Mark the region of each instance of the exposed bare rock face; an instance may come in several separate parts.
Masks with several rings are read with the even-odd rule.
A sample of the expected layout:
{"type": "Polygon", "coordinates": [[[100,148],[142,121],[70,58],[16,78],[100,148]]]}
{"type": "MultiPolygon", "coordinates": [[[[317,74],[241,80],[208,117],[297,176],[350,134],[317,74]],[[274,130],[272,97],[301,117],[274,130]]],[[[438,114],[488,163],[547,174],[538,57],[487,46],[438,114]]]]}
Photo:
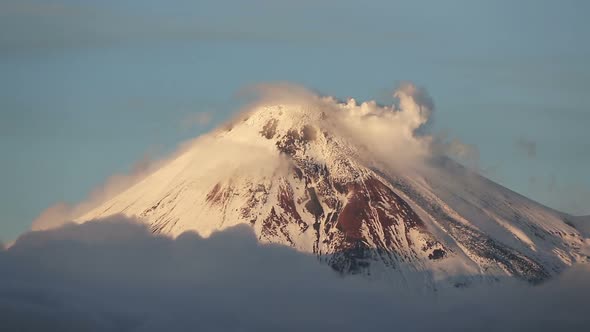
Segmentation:
{"type": "Polygon", "coordinates": [[[514,277],[536,283],[555,275],[571,264],[588,260],[581,250],[585,240],[578,230],[567,223],[567,216],[531,201],[467,170],[447,159],[435,160],[423,168],[402,172],[366,157],[367,147],[353,142],[336,132],[333,116],[320,110],[294,105],[275,105],[261,108],[227,130],[215,132],[194,142],[191,148],[139,183],[78,219],[83,221],[120,213],[137,216],[149,224],[153,232],[176,236],[189,229],[206,236],[214,231],[242,223],[251,225],[261,242],[282,244],[313,255],[343,274],[360,274],[376,278],[390,278],[402,284],[421,283],[432,289],[443,286],[463,287],[474,282],[499,280],[506,277],[514,277]]]}

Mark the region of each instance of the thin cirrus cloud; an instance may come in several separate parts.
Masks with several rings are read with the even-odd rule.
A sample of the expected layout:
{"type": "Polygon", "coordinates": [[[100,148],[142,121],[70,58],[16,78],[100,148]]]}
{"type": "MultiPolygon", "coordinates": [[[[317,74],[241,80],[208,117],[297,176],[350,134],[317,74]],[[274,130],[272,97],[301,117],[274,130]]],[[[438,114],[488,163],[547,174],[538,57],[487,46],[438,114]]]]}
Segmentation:
{"type": "Polygon", "coordinates": [[[203,27],[199,27],[197,23],[191,24],[183,24],[174,20],[163,17],[152,17],[135,13],[117,12],[107,6],[94,5],[89,3],[81,4],[64,3],[64,2],[49,3],[41,1],[10,1],[0,4],[1,27],[3,31],[0,35],[0,47],[4,52],[15,51],[27,51],[43,49],[55,49],[89,47],[97,47],[138,42],[152,42],[157,40],[178,39],[194,39],[243,38],[237,30],[234,35],[230,31],[220,32],[203,27]]]}
{"type": "Polygon", "coordinates": [[[81,225],[69,224],[54,230],[25,233],[8,249],[0,249],[0,321],[6,330],[83,331],[158,331],[162,330],[251,331],[324,331],[328,330],[349,331],[394,329],[420,331],[445,330],[470,330],[487,331],[510,330],[530,331],[583,330],[589,322],[586,305],[590,290],[588,265],[575,267],[553,280],[535,287],[508,280],[492,285],[460,289],[443,289],[435,293],[421,295],[393,288],[385,282],[367,280],[360,277],[339,275],[313,257],[278,245],[260,245],[248,226],[240,226],[216,233],[205,239],[194,233],[184,233],[175,239],[153,235],[146,226],[121,216],[113,216],[107,220],[93,221],[81,225]]]}
{"type": "MultiPolygon", "coordinates": [[[[177,7],[186,9],[183,13],[166,11],[165,9],[176,7],[172,4],[159,11],[139,10],[143,8],[132,1],[127,1],[125,6],[120,6],[117,10],[107,2],[103,3],[82,2],[76,3],[60,1],[50,3],[37,0],[9,0],[0,3],[0,50],[7,53],[51,49],[62,49],[136,44],[175,40],[221,41],[276,42],[303,43],[308,44],[332,42],[338,43],[353,39],[368,42],[366,31],[353,28],[348,24],[338,24],[338,28],[333,28],[333,24],[311,27],[291,18],[287,13],[286,6],[277,6],[261,0],[249,5],[234,3],[226,14],[220,9],[207,12],[199,4],[176,3],[177,7]],[[252,8],[260,8],[266,15],[257,12],[252,8]],[[209,17],[219,17],[218,21],[209,17]]],[[[406,38],[408,34],[377,30],[370,32],[372,36],[387,40],[406,38]]],[[[305,8],[310,11],[315,8],[309,4],[305,8]]],[[[317,15],[326,15],[329,11],[325,10],[317,15]]]]}

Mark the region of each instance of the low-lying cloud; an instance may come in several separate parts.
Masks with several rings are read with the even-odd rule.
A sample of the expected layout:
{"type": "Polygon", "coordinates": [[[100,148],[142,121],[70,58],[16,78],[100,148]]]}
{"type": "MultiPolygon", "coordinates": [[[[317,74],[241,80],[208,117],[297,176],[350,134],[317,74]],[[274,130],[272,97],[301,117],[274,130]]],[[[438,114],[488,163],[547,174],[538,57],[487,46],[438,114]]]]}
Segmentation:
{"type": "Polygon", "coordinates": [[[32,232],[22,235],[11,248],[0,250],[0,322],[7,331],[166,331],[189,330],[218,331],[326,331],[409,330],[552,331],[583,330],[590,322],[587,312],[587,300],[590,296],[589,266],[578,266],[542,286],[533,287],[514,281],[505,281],[488,287],[459,289],[427,295],[410,294],[387,284],[355,277],[342,277],[313,257],[284,247],[259,244],[248,226],[241,226],[217,233],[206,239],[194,233],[185,233],[175,239],[152,235],[143,224],[117,216],[98,222],[89,222],[81,225],[69,224],[55,230],[32,232]]]}

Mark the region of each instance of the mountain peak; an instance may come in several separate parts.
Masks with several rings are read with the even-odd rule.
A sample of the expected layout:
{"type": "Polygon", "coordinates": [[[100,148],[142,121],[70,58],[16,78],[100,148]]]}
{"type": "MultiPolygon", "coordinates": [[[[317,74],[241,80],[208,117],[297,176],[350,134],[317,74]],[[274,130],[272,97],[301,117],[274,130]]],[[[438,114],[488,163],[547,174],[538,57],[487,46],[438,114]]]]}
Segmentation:
{"type": "Polygon", "coordinates": [[[423,165],[419,158],[428,151],[428,138],[415,135],[413,131],[426,121],[429,110],[409,95],[400,95],[400,107],[385,107],[369,102],[359,104],[355,101],[339,102],[332,98],[309,97],[260,103],[224,129],[198,139],[189,148],[142,181],[79,218],[83,221],[121,213],[139,218],[149,224],[153,232],[175,236],[189,230],[205,235],[238,224],[248,224],[253,228],[260,241],[281,244],[315,255],[341,273],[358,273],[373,277],[390,277],[404,284],[417,282],[436,289],[443,279],[446,285],[465,285],[478,280],[496,281],[499,276],[511,276],[533,282],[542,281],[573,263],[589,259],[580,250],[585,240],[578,230],[564,222],[564,216],[518,195],[478,175],[468,175],[450,160],[444,167],[434,168],[423,165]]]}
{"type": "Polygon", "coordinates": [[[255,131],[263,137],[267,139],[271,139],[289,132],[301,132],[306,128],[304,133],[300,133],[310,139],[313,139],[308,135],[313,135],[315,131],[326,130],[326,121],[327,115],[325,109],[323,110],[320,105],[287,103],[285,104],[261,105],[256,107],[251,111],[244,114],[230,125],[228,132],[232,132],[232,137],[246,133],[243,131],[255,131]],[[236,131],[235,128],[244,127],[243,130],[236,131]]]}

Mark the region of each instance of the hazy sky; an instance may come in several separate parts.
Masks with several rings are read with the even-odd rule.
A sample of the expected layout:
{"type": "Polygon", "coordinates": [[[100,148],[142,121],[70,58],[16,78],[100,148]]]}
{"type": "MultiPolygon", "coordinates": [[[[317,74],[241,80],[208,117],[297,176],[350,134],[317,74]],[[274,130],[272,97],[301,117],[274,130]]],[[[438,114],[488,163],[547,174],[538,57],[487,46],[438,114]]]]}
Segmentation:
{"type": "Polygon", "coordinates": [[[590,214],[590,82],[590,21],[586,16],[590,9],[589,1],[390,1],[286,1],[256,0],[252,1],[56,0],[0,0],[0,240],[8,241],[29,228],[31,221],[44,209],[58,201],[78,202],[94,187],[113,174],[127,171],[137,161],[172,150],[179,142],[202,133],[229,117],[239,105],[235,92],[250,84],[287,80],[333,96],[391,102],[390,93],[399,82],[409,80],[427,89],[437,105],[433,129],[478,146],[482,173],[501,184],[552,207],[574,214],[590,214]]]}

